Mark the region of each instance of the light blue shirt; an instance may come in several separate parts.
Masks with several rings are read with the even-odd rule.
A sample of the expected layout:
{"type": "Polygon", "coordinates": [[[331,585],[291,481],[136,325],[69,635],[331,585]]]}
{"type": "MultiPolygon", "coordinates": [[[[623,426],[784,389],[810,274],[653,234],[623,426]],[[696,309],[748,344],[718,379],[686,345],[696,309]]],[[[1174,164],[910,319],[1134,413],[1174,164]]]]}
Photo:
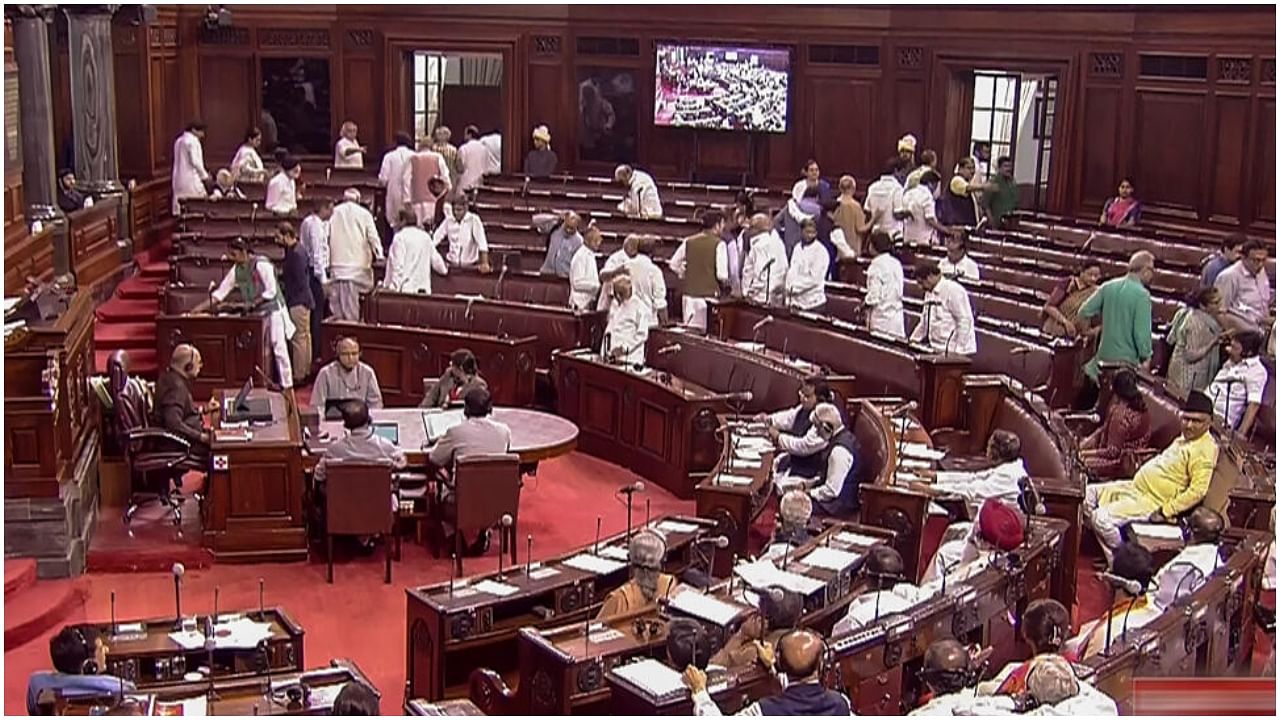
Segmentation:
{"type": "Polygon", "coordinates": [[[53,671],[33,673],[29,679],[27,695],[27,711],[29,715],[39,715],[38,698],[45,689],[57,692],[65,698],[101,696],[110,696],[135,690],[134,684],[115,676],[95,674],[91,675],[69,674],[53,671]]]}

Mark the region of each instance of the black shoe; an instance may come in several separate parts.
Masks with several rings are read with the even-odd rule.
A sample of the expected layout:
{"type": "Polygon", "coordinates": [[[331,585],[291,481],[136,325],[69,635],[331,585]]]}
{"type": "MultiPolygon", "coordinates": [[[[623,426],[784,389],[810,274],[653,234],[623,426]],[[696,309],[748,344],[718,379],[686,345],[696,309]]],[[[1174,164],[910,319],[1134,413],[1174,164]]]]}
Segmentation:
{"type": "Polygon", "coordinates": [[[474,543],[472,543],[469,549],[472,556],[480,556],[486,554],[490,548],[491,542],[491,532],[486,530],[480,534],[474,543]]]}

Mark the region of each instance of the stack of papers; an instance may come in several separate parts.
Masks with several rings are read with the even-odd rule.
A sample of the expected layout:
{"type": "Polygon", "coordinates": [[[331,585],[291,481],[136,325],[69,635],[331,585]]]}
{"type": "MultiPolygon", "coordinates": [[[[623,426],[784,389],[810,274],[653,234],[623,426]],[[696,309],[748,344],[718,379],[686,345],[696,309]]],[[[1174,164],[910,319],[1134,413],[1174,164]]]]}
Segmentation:
{"type": "Polygon", "coordinates": [[[772,586],[779,586],[806,596],[823,588],[825,584],[821,581],[805,576],[783,571],[778,568],[769,559],[763,559],[750,563],[741,563],[733,570],[742,580],[754,588],[763,589],[772,586]]]}
{"type": "Polygon", "coordinates": [[[903,456],[913,458],[932,461],[937,461],[945,456],[945,452],[932,448],[927,445],[920,443],[905,443],[903,446],[903,456]]]}
{"type": "Polygon", "coordinates": [[[860,556],[850,552],[824,547],[818,547],[799,559],[805,564],[810,566],[839,572],[849,567],[857,561],[860,556]]]}
{"type": "Polygon", "coordinates": [[[582,553],[565,560],[563,564],[576,569],[596,574],[608,574],[624,568],[626,563],[600,557],[586,553],[582,553]]]}
{"type": "Polygon", "coordinates": [[[501,597],[505,597],[514,594],[518,592],[518,588],[510,584],[489,580],[483,580],[475,584],[474,588],[476,591],[501,597]]]}
{"type": "Polygon", "coordinates": [[[843,531],[834,536],[837,541],[846,544],[864,548],[868,548],[883,541],[877,537],[849,531],[843,531]]]}
{"type": "Polygon", "coordinates": [[[599,557],[627,562],[629,559],[629,554],[626,548],[618,545],[611,545],[600,549],[596,554],[599,557]]]}
{"type": "Polygon", "coordinates": [[[540,580],[558,575],[560,571],[553,567],[542,567],[544,568],[530,569],[529,578],[535,580],[540,580]]]}
{"type": "Polygon", "coordinates": [[[1134,522],[1129,524],[1131,532],[1146,538],[1164,540],[1178,540],[1182,538],[1182,531],[1181,526],[1174,524],[1151,523],[1141,522],[1134,522]]]}
{"type": "Polygon", "coordinates": [[[749,486],[753,481],[751,477],[729,474],[719,474],[716,479],[717,484],[735,487],[749,486]]]}
{"type": "Polygon", "coordinates": [[[730,468],[741,469],[759,469],[761,466],[761,461],[758,459],[752,460],[735,457],[730,461],[729,466],[730,468]]]}
{"type": "Polygon", "coordinates": [[[655,697],[666,696],[685,692],[686,689],[680,673],[657,660],[651,659],[646,659],[617,667],[613,670],[617,675],[655,697]]]}
{"type": "Polygon", "coordinates": [[[723,601],[692,589],[687,589],[682,592],[678,592],[669,599],[669,606],[694,617],[708,621],[722,627],[728,626],[739,614],[739,608],[723,601]]]}
{"type": "MultiPolygon", "coordinates": [[[[214,640],[216,649],[237,649],[254,648],[262,641],[271,638],[270,624],[256,622],[244,617],[214,624],[214,640]]],[[[205,647],[205,634],[198,630],[171,632],[168,637],[184,649],[193,649],[205,647]]]]}

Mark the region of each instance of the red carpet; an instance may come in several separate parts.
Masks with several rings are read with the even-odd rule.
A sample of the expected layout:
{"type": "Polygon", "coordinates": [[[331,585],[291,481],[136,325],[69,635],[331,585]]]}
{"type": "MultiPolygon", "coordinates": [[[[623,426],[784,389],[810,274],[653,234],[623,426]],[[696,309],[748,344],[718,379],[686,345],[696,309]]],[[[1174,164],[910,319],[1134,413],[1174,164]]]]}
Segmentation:
{"type": "Polygon", "coordinates": [[[131,372],[154,380],[159,366],[156,357],[155,319],[160,312],[161,290],[168,277],[170,244],[166,241],[150,248],[136,258],[139,272],[120,283],[111,297],[95,310],[96,320],[94,330],[96,372],[105,374],[106,362],[114,350],[125,349],[130,352],[131,372]]]}
{"type": "MultiPolygon", "coordinates": [[[[184,608],[205,612],[211,610],[213,589],[220,588],[222,607],[257,607],[257,578],[265,578],[267,603],[285,607],[306,629],[306,663],[313,667],[340,655],[352,658],[367,672],[384,696],[383,710],[396,713],[403,698],[405,588],[449,578],[448,560],[432,558],[428,549],[406,542],[402,561],[393,564],[393,585],[382,583],[383,560],[379,549],[371,556],[339,557],[333,586],[326,584],[322,551],[309,563],[247,565],[216,565],[204,570],[188,568],[184,588],[184,608]]],[[[625,503],[614,497],[613,490],[638,478],[627,471],[577,452],[542,464],[538,476],[525,483],[521,504],[519,557],[524,562],[524,537],[534,535],[533,558],[537,560],[588,544],[595,536],[595,516],[603,517],[602,533],[621,532],[625,527],[625,503]]],[[[116,591],[118,618],[165,617],[173,612],[173,585],[169,572],[118,574],[93,572],[76,580],[40,581],[22,592],[33,602],[55,602],[76,588],[83,588],[86,600],[52,626],[15,648],[6,639],[5,666],[5,714],[25,714],[25,684],[31,672],[49,668],[48,639],[65,623],[109,620],[109,593],[116,591]]],[[[672,512],[693,513],[693,503],[679,500],[650,483],[636,499],[638,520],[643,520],[647,499],[654,516],[672,512]]],[[[465,559],[467,575],[497,569],[497,542],[486,557],[465,559]]],[[[120,522],[119,511],[114,508],[101,514],[99,533],[109,532],[107,525],[120,522]]],[[[6,602],[6,620],[13,606],[6,602]]]]}

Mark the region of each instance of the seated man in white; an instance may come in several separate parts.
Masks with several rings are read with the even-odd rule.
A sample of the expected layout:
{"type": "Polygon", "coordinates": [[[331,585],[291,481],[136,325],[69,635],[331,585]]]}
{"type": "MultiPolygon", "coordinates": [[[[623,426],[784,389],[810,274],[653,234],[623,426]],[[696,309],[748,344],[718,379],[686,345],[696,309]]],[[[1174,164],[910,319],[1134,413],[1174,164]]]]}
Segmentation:
{"type": "Polygon", "coordinates": [[[973,471],[938,471],[932,484],[922,488],[930,493],[957,496],[963,499],[972,516],[987,499],[995,498],[1012,503],[1016,501],[1021,492],[1022,481],[1029,476],[1022,458],[1020,440],[1014,433],[1004,430],[993,430],[988,440],[986,456],[993,464],[990,468],[973,471]]]}
{"type": "Polygon", "coordinates": [[[817,477],[821,471],[821,452],[828,445],[813,427],[811,414],[819,403],[835,403],[835,396],[825,378],[818,375],[806,377],[799,391],[799,404],[795,407],[770,414],[760,413],[754,419],[758,422],[767,422],[769,437],[780,451],[775,463],[775,482],[781,491],[800,484],[799,480],[811,480],[817,477]]]}
{"type": "Polygon", "coordinates": [[[807,493],[800,489],[794,489],[784,493],[779,501],[778,520],[773,537],[765,552],[765,556],[774,560],[779,560],[789,553],[811,541],[816,534],[808,527],[813,511],[813,502],[807,493]]]}
{"type": "Polygon", "coordinates": [[[1112,643],[1123,642],[1125,637],[1156,620],[1166,610],[1204,585],[1206,579],[1194,565],[1180,563],[1164,573],[1158,586],[1149,591],[1155,564],[1150,553],[1136,543],[1126,543],[1115,550],[1112,565],[1112,575],[1118,588],[1117,601],[1103,616],[1084,624],[1077,635],[1067,642],[1064,653],[1082,662],[1107,648],[1107,628],[1109,624],[1112,643]]]}
{"type": "Polygon", "coordinates": [[[1218,448],[1210,431],[1213,404],[1205,394],[1191,390],[1180,414],[1182,433],[1165,450],[1142,465],[1132,480],[1088,484],[1082,511],[1087,524],[1093,528],[1106,555],[1121,543],[1121,525],[1133,521],[1167,522],[1200,503],[1206,494],[1218,459],[1218,448]]]}
{"type": "Polygon", "coordinates": [[[994,498],[985,501],[977,514],[977,521],[973,523],[965,522],[954,523],[948,527],[936,554],[926,568],[923,579],[925,583],[936,584],[941,590],[941,578],[947,577],[949,582],[956,582],[981,571],[997,555],[1015,550],[1022,544],[1025,536],[1025,518],[1010,505],[994,498]]]}
{"type": "Polygon", "coordinates": [[[877,544],[870,548],[860,572],[869,579],[869,592],[864,592],[851,602],[845,616],[834,624],[832,636],[838,637],[873,623],[886,616],[907,611],[925,598],[916,586],[905,581],[904,562],[898,551],[887,545],[877,544]]]}
{"type": "Polygon", "coordinates": [[[339,412],[334,401],[353,399],[362,401],[369,409],[380,409],[384,404],[376,372],[371,366],[361,361],[359,341],[353,337],[343,337],[338,340],[336,348],[337,359],[328,363],[317,372],[311,395],[312,406],[320,413],[332,416],[339,412]]]}
{"type": "Polygon", "coordinates": [[[1178,564],[1190,564],[1197,568],[1207,579],[1224,563],[1221,553],[1220,539],[1224,526],[1223,517],[1212,509],[1202,505],[1197,507],[1191,512],[1188,524],[1189,534],[1187,545],[1156,572],[1155,581],[1157,586],[1165,574],[1176,570],[1178,564]]]}

